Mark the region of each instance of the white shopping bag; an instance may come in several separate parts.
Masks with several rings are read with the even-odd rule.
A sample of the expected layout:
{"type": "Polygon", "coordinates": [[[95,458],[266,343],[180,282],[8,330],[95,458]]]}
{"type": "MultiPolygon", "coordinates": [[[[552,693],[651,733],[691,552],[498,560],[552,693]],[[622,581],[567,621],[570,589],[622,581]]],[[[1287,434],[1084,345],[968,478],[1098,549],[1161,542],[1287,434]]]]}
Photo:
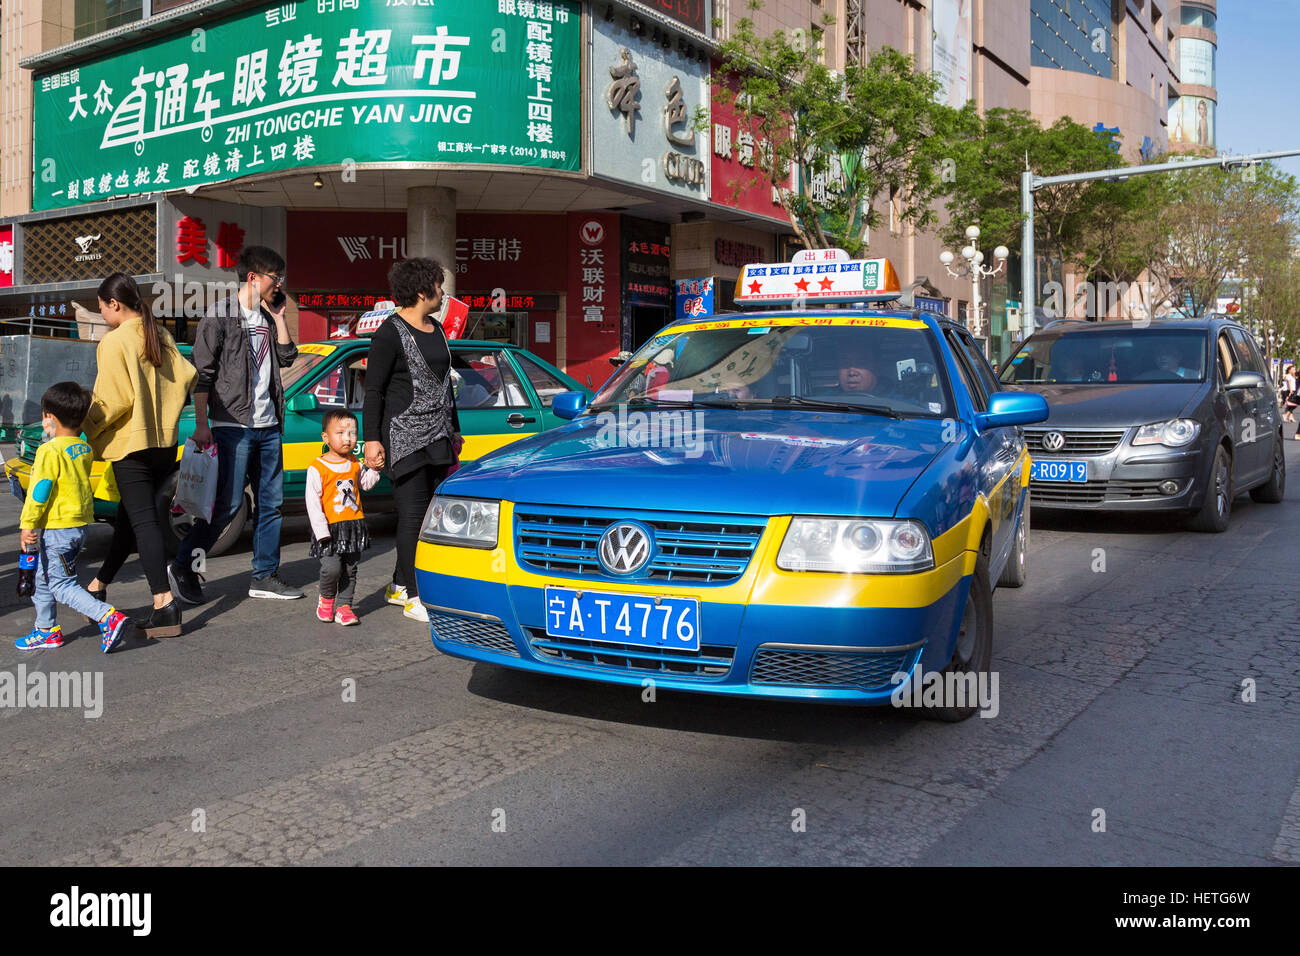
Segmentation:
{"type": "Polygon", "coordinates": [[[214,442],[204,449],[191,439],[185,443],[178,474],[175,507],[203,521],[210,521],[214,507],[218,480],[217,446],[214,442]]]}

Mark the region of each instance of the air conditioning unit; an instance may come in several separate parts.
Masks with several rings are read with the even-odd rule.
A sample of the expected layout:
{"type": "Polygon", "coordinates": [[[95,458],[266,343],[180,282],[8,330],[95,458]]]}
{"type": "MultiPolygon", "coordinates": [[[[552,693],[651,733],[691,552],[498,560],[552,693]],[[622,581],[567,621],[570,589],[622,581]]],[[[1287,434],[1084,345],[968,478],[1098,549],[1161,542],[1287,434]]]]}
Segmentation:
{"type": "Polygon", "coordinates": [[[1021,312],[1020,308],[1014,307],[1007,307],[1006,312],[1006,326],[1008,331],[1013,332],[1017,332],[1021,331],[1021,312]]]}

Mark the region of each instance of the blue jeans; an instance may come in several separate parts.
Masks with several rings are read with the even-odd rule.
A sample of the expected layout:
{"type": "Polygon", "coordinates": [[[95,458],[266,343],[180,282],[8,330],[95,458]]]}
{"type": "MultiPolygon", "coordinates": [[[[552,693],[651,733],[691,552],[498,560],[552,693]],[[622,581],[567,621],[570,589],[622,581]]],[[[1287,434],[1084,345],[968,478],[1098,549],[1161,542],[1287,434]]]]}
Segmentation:
{"type": "Polygon", "coordinates": [[[256,509],[252,567],[253,577],[263,577],[277,572],[280,564],[280,534],[282,521],[283,479],[282,436],[278,426],[259,428],[217,426],[211,429],[218,451],[218,486],[211,523],[196,519],[191,530],[178,549],[177,562],[184,565],[192,561],[196,549],[207,552],[240,507],[246,482],[252,485],[256,509]]]}
{"type": "Polygon", "coordinates": [[[32,599],[36,612],[36,626],[47,630],[55,627],[57,604],[62,604],[77,612],[98,621],[111,610],[111,605],[93,598],[78,582],[76,575],[76,560],[86,538],[86,528],[82,526],[68,529],[45,529],[40,532],[39,553],[35,590],[32,599]]]}

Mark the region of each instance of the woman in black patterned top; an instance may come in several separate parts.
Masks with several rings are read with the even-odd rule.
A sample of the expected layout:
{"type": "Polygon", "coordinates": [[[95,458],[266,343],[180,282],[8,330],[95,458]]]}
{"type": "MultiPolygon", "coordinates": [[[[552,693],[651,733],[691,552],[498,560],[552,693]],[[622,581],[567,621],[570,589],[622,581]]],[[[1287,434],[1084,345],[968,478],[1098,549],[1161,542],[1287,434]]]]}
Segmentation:
{"type": "Polygon", "coordinates": [[[373,469],[386,469],[392,481],[398,517],[396,535],[397,562],[393,581],[385,595],[389,603],[402,605],[406,617],[427,622],[427,614],[420,601],[414,570],[414,558],[420,527],[434,491],[459,456],[462,441],[451,381],[451,354],[445,333],[433,317],[441,309],[444,272],[438,263],[424,257],[398,261],[389,272],[390,289],[398,308],[375,332],[367,359],[366,388],[363,415],[365,465],[373,469]]]}

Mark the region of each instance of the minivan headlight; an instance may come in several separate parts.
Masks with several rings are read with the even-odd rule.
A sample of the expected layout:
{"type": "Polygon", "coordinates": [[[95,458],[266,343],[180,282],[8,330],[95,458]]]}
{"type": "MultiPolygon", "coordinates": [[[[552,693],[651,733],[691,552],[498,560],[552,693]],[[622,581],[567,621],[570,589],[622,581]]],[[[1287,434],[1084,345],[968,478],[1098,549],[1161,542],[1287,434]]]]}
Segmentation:
{"type": "Polygon", "coordinates": [[[846,518],[828,518],[795,516],[791,521],[777,557],[777,566],[783,570],[852,573],[907,573],[933,568],[934,562],[929,534],[921,523],[913,520],[846,518]]]}
{"type": "Polygon", "coordinates": [[[1200,426],[1197,421],[1188,419],[1175,419],[1141,426],[1131,443],[1135,446],[1160,444],[1171,447],[1182,447],[1194,441],[1199,434],[1200,426]]]}
{"type": "Polygon", "coordinates": [[[419,539],[432,543],[481,548],[493,548],[497,543],[500,501],[441,496],[434,497],[427,510],[419,539]]]}

